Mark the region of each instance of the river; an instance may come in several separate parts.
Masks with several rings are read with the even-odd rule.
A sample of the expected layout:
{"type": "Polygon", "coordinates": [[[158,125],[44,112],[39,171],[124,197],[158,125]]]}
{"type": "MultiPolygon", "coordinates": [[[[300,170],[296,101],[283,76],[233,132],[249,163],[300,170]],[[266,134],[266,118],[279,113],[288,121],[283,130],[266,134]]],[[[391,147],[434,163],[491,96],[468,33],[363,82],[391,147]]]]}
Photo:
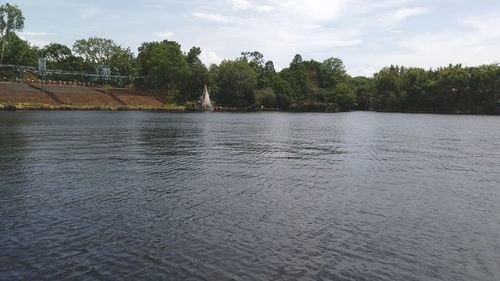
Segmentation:
{"type": "Polygon", "coordinates": [[[0,280],[387,280],[500,280],[500,116],[464,116],[357,112],[333,114],[249,113],[178,113],[66,111],[35,112],[0,112],[0,280]]]}

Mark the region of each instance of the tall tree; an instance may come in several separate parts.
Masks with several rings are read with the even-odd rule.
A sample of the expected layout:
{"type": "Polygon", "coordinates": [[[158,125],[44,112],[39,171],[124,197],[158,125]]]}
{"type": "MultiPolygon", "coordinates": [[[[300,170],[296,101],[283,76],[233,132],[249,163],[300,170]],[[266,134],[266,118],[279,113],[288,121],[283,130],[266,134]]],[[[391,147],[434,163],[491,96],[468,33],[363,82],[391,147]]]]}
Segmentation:
{"type": "Polygon", "coordinates": [[[56,43],[51,43],[43,48],[42,51],[47,60],[47,64],[49,68],[53,69],[57,69],[75,71],[90,71],[94,70],[90,64],[85,62],[83,58],[75,56],[72,52],[70,48],[64,45],[56,43]]]}
{"type": "Polygon", "coordinates": [[[202,51],[200,47],[192,47],[189,51],[186,57],[187,63],[190,65],[200,64],[202,63],[199,57],[201,55],[202,51]]]}
{"type": "Polygon", "coordinates": [[[354,91],[356,98],[356,102],[357,106],[356,109],[361,110],[371,110],[373,107],[372,103],[373,101],[373,83],[371,79],[364,77],[355,77],[351,79],[350,78],[349,82],[354,91]]]}
{"type": "Polygon", "coordinates": [[[172,41],[165,40],[161,42],[153,42],[143,43],[139,50],[137,60],[140,76],[145,77],[136,81],[136,85],[140,88],[162,90],[180,90],[184,84],[189,75],[189,68],[179,43],[172,41]]]}
{"type": "Polygon", "coordinates": [[[189,76],[185,83],[183,87],[183,100],[190,100],[197,99],[201,95],[204,85],[209,84],[209,74],[208,70],[199,57],[201,54],[201,48],[197,47],[192,47],[189,51],[186,56],[186,60],[189,68],[189,76]]]}
{"type": "Polygon", "coordinates": [[[250,66],[257,72],[257,69],[262,69],[264,66],[264,55],[261,53],[257,51],[252,51],[254,52],[242,52],[241,55],[243,59],[247,60],[250,66]]]}
{"type": "Polygon", "coordinates": [[[6,64],[19,65],[36,65],[39,54],[39,48],[30,46],[28,42],[20,38],[14,33],[10,33],[6,39],[8,42],[5,47],[5,54],[4,61],[6,64]]]}
{"type": "Polygon", "coordinates": [[[74,43],[73,48],[74,53],[79,56],[82,57],[85,63],[92,65],[95,69],[99,69],[105,66],[109,67],[112,73],[117,74],[130,76],[131,75],[135,75],[136,69],[135,57],[130,48],[124,48],[118,45],[110,39],[91,37],[92,38],[78,40],[74,43]]]}
{"type": "Polygon", "coordinates": [[[277,73],[275,69],[274,63],[271,61],[267,61],[264,66],[263,69],[258,78],[258,88],[264,89],[265,88],[272,88],[274,82],[277,78],[277,73]]]}
{"type": "Polygon", "coordinates": [[[134,76],[137,72],[137,68],[136,59],[130,48],[123,48],[117,45],[113,50],[108,64],[112,72],[120,75],[129,76],[134,76]]]}
{"type": "Polygon", "coordinates": [[[3,62],[4,54],[5,50],[5,46],[7,42],[8,36],[11,32],[17,31],[21,31],[24,27],[24,18],[21,11],[17,5],[11,5],[7,3],[0,6],[0,36],[2,43],[2,49],[0,57],[0,64],[4,63],[3,62]]]}
{"type": "Polygon", "coordinates": [[[50,61],[56,63],[60,63],[62,62],[72,55],[71,49],[64,45],[56,43],[51,43],[43,48],[43,50],[44,54],[48,61],[50,61]]]}
{"type": "Polygon", "coordinates": [[[108,64],[113,54],[118,47],[113,41],[109,39],[92,37],[91,38],[78,40],[74,43],[73,47],[73,51],[78,55],[82,57],[85,61],[95,65],[108,64]]]}
{"type": "Polygon", "coordinates": [[[217,96],[217,102],[222,105],[231,106],[248,106],[253,104],[255,100],[254,90],[255,90],[257,83],[257,75],[255,72],[246,60],[227,61],[227,60],[221,63],[218,70],[218,81],[219,92],[217,96]]]}
{"type": "Polygon", "coordinates": [[[337,58],[329,58],[324,61],[321,65],[321,74],[320,74],[322,81],[322,87],[335,87],[339,83],[346,80],[347,76],[347,71],[346,73],[345,67],[341,59],[337,58]]]}
{"type": "Polygon", "coordinates": [[[291,95],[295,100],[304,99],[312,93],[313,84],[308,74],[308,70],[306,64],[303,60],[301,55],[297,54],[291,62],[289,67],[284,69],[280,73],[280,77],[288,82],[292,90],[291,95]]]}
{"type": "Polygon", "coordinates": [[[398,66],[393,66],[384,68],[374,75],[375,104],[374,105],[376,110],[387,111],[400,111],[400,96],[401,92],[400,85],[400,74],[403,70],[398,66]]]}

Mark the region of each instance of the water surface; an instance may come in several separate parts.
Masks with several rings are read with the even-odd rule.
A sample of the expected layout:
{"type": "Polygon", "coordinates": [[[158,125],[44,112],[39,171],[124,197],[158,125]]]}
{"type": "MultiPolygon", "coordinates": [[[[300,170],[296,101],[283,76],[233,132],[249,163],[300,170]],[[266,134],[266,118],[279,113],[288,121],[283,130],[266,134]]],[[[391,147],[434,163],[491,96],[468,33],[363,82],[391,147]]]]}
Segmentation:
{"type": "Polygon", "coordinates": [[[234,113],[178,114],[138,112],[0,112],[0,280],[305,280],[500,280],[500,117],[393,114],[355,112],[342,114],[234,113]]]}

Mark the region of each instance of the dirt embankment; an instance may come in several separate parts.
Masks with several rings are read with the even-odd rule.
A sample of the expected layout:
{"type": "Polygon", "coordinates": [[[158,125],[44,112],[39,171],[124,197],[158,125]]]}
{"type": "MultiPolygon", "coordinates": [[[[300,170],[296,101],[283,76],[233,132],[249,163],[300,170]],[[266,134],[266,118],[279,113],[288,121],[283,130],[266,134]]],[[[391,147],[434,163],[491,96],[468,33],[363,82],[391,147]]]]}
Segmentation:
{"type": "Polygon", "coordinates": [[[15,110],[38,109],[58,110],[56,109],[71,110],[85,109],[94,110],[154,110],[177,111],[184,111],[184,107],[165,103],[156,97],[128,89],[99,89],[79,86],[44,84],[0,83],[0,110],[15,110]]]}

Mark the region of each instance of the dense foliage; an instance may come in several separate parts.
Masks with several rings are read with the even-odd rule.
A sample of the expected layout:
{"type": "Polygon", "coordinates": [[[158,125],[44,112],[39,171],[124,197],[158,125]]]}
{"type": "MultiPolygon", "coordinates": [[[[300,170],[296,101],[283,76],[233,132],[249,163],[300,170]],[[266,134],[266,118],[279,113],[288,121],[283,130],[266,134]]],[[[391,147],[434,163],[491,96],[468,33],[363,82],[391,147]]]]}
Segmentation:
{"type": "MultiPolygon", "coordinates": [[[[52,43],[40,49],[19,38],[13,31],[22,29],[25,20],[16,6],[7,4],[0,6],[0,34],[5,64],[31,66],[36,67],[38,56],[46,56],[48,68],[68,72],[71,76],[61,74],[53,79],[89,80],[91,75],[94,82],[104,83],[99,76],[104,66],[110,67],[113,77],[116,85],[133,86],[141,90],[159,93],[166,93],[180,103],[197,101],[205,84],[209,86],[213,100],[218,106],[253,108],[272,108],[295,111],[315,111],[328,112],[358,110],[367,110],[407,112],[494,114],[498,111],[500,95],[500,67],[496,64],[471,67],[452,65],[433,70],[392,66],[384,68],[370,78],[349,76],[342,61],[338,58],[329,58],[323,61],[305,60],[297,54],[288,66],[280,71],[276,70],[272,61],[266,61],[263,54],[256,51],[242,52],[240,57],[233,60],[225,60],[218,65],[205,66],[199,58],[203,50],[194,46],[187,52],[183,52],[180,44],[174,41],[148,42],[140,45],[137,56],[129,49],[118,45],[111,40],[102,38],[92,38],[77,40],[71,48],[61,44],[52,43]]],[[[4,77],[10,74],[3,68],[4,77]]]]}
{"type": "Polygon", "coordinates": [[[21,31],[24,27],[24,22],[25,18],[23,17],[22,12],[16,5],[12,5],[7,3],[0,5],[0,35],[1,45],[0,64],[4,63],[3,62],[6,43],[8,42],[9,36],[12,33],[16,31],[21,31]]]}
{"type": "Polygon", "coordinates": [[[459,65],[451,65],[435,70],[426,70],[418,68],[409,68],[394,66],[386,68],[375,74],[373,80],[373,89],[367,108],[382,111],[423,112],[495,114],[497,101],[500,97],[500,67],[496,65],[485,65],[477,67],[463,67],[459,65]]]}

